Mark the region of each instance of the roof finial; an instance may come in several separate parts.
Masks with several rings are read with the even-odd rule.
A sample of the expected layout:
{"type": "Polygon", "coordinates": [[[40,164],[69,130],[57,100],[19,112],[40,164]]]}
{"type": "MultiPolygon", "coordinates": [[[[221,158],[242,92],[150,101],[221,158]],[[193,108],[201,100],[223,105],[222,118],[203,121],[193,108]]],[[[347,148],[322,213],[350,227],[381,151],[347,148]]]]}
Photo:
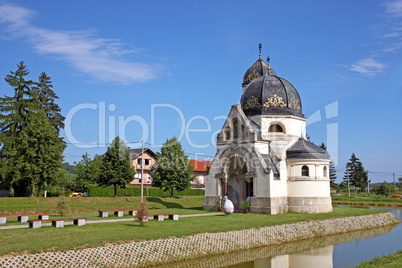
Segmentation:
{"type": "Polygon", "coordinates": [[[259,43],[259,57],[261,60],[261,49],[262,47],[261,43],[259,43]]]}
{"type": "Polygon", "coordinates": [[[267,63],[269,66],[270,59],[269,55],[267,55],[267,63]]]}

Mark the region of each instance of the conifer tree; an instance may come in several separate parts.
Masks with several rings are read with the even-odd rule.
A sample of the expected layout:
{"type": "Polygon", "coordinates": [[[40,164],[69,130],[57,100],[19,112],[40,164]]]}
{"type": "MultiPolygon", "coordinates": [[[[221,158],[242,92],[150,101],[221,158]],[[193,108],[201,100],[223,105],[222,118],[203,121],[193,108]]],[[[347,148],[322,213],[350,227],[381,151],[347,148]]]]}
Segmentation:
{"type": "Polygon", "coordinates": [[[55,103],[55,99],[59,98],[52,89],[53,87],[51,79],[45,72],[42,72],[39,78],[39,82],[38,82],[36,87],[34,87],[34,90],[37,95],[37,99],[39,103],[40,108],[45,111],[47,117],[51,123],[54,128],[59,131],[64,128],[64,123],[65,117],[61,115],[61,109],[57,103],[55,103]]]}
{"type": "Polygon", "coordinates": [[[346,169],[343,180],[344,180],[347,184],[348,180],[350,185],[354,186],[355,192],[356,195],[357,189],[358,186],[361,190],[363,192],[367,185],[368,181],[368,173],[364,168],[362,162],[356,157],[354,153],[353,153],[349,161],[346,165],[346,169]]]}
{"type": "Polygon", "coordinates": [[[65,145],[62,139],[58,137],[59,131],[51,122],[53,113],[49,111],[47,103],[53,103],[52,106],[59,115],[55,117],[61,120],[61,124],[56,125],[60,127],[65,117],[60,117],[60,108],[53,102],[56,97],[52,90],[38,90],[49,85],[50,78],[42,81],[43,86],[37,86],[40,84],[26,78],[29,72],[22,60],[18,65],[17,71],[13,72],[6,76],[5,80],[14,90],[14,96],[8,96],[0,97],[0,175],[3,185],[10,188],[11,194],[24,195],[29,187],[30,189],[30,195],[33,196],[41,185],[52,180],[54,173],[58,172],[63,158],[62,155],[65,145]]]}
{"type": "Polygon", "coordinates": [[[22,61],[17,65],[18,67],[16,72],[11,71],[10,74],[6,76],[5,81],[14,88],[14,96],[10,97],[8,96],[0,97],[0,126],[1,138],[8,137],[16,137],[21,130],[26,124],[29,114],[38,109],[33,97],[34,93],[31,88],[36,84],[31,80],[26,80],[25,77],[30,73],[22,61]]]}
{"type": "Polygon", "coordinates": [[[16,165],[13,167],[18,170],[19,180],[25,181],[30,188],[32,198],[37,193],[38,187],[46,183],[51,183],[55,175],[60,169],[63,158],[62,154],[65,148],[65,144],[59,136],[57,130],[53,128],[49,120],[47,119],[44,111],[40,110],[30,116],[27,126],[23,128],[17,138],[18,148],[17,156],[19,157],[15,160],[16,165]]]}
{"type": "Polygon", "coordinates": [[[153,186],[170,192],[171,197],[173,197],[174,190],[178,191],[182,191],[186,189],[190,188],[191,184],[195,177],[193,174],[193,168],[185,155],[181,145],[177,139],[174,137],[171,139],[166,141],[163,145],[160,153],[157,153],[156,159],[157,163],[151,169],[150,174],[153,179],[153,186]]]}
{"type": "MultiPolygon", "coordinates": [[[[336,188],[337,187],[337,183],[336,185],[335,181],[337,177],[336,174],[336,170],[334,162],[330,159],[329,175],[330,177],[330,187],[336,188]]],[[[327,150],[327,146],[322,142],[320,146],[322,149],[327,150]]]]}
{"type": "Polygon", "coordinates": [[[117,186],[124,187],[133,179],[134,175],[134,171],[133,167],[131,163],[129,151],[124,144],[122,140],[121,141],[118,135],[112,142],[108,148],[102,160],[101,171],[99,182],[100,185],[112,186],[113,184],[115,191],[115,197],[117,197],[117,186]]]}

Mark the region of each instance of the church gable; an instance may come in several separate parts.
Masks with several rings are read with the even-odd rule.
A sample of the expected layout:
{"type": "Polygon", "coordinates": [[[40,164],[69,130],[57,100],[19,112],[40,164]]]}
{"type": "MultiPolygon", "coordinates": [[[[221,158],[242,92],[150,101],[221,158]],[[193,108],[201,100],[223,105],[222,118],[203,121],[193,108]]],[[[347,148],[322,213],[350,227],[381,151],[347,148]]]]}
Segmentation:
{"type": "Polygon", "coordinates": [[[257,135],[258,131],[253,127],[252,123],[245,115],[240,105],[233,105],[225,122],[220,133],[218,134],[217,139],[217,145],[223,144],[230,143],[234,141],[239,141],[237,142],[246,141],[257,141],[257,135]]]}

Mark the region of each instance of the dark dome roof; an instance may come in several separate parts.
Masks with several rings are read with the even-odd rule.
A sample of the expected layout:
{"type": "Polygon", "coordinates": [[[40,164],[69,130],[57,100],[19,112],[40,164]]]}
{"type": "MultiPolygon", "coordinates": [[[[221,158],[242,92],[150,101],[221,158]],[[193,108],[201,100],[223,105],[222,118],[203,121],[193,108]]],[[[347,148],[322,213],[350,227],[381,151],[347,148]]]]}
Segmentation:
{"type": "Polygon", "coordinates": [[[287,148],[287,158],[290,159],[328,159],[330,158],[326,150],[308,141],[303,139],[300,139],[294,143],[288,150],[287,148]]]}
{"type": "Polygon", "coordinates": [[[256,78],[263,76],[267,74],[272,75],[276,75],[275,71],[265,62],[261,59],[261,55],[260,54],[260,58],[248,69],[244,75],[243,82],[242,86],[247,86],[250,82],[256,78]]]}
{"type": "Polygon", "coordinates": [[[242,108],[246,116],[259,115],[293,115],[301,117],[305,117],[302,113],[302,107],[300,97],[297,91],[293,85],[283,78],[277,76],[268,72],[268,73],[251,81],[245,89],[241,101],[242,108]]]}

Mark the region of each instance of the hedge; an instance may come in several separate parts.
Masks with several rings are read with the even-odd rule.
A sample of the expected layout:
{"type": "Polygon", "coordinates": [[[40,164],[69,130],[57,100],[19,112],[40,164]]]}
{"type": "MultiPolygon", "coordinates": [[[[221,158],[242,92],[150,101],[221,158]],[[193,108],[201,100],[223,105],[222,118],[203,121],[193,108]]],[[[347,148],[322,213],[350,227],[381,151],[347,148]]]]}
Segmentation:
{"type": "MultiPolygon", "coordinates": [[[[110,187],[90,186],[88,189],[88,197],[114,197],[114,187],[110,187]]],[[[130,187],[123,188],[117,187],[117,197],[132,196],[140,196],[141,192],[141,187],[135,186],[128,186],[130,187]]],[[[144,196],[163,197],[170,197],[170,191],[165,192],[161,189],[154,187],[148,187],[148,194],[146,186],[144,189],[144,196]]],[[[205,189],[188,189],[181,192],[174,191],[174,196],[205,196],[205,189]]]]}

